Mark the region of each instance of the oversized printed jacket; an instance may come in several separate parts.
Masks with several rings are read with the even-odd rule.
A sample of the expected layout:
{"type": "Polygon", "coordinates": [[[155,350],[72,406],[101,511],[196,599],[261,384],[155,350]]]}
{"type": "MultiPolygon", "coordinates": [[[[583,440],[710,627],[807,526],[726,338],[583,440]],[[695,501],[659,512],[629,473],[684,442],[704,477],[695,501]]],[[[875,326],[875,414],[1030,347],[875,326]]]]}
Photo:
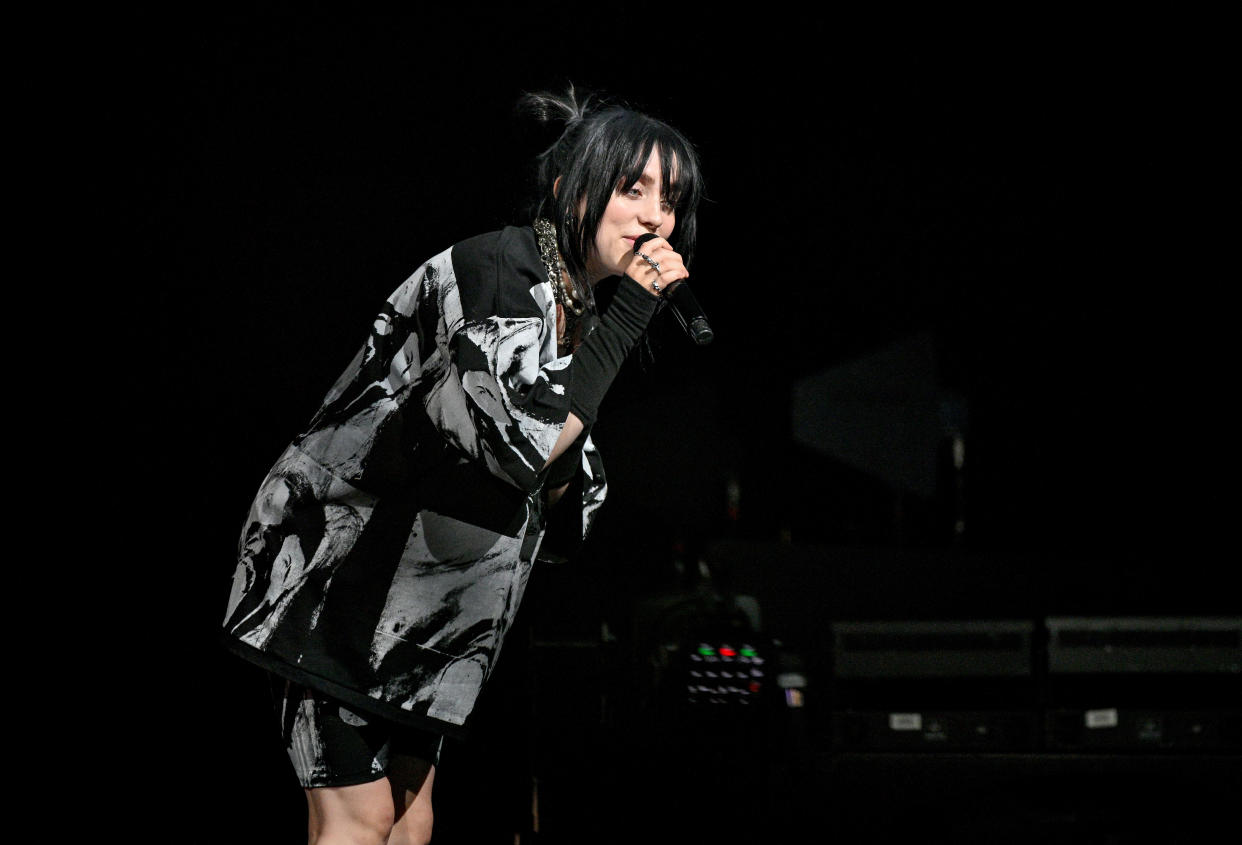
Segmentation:
{"type": "MultiPolygon", "coordinates": [[[[532,229],[511,227],[459,243],[424,264],[389,297],[364,346],[328,394],[310,425],[281,455],[262,484],[245,525],[224,625],[226,645],[238,654],[279,675],[315,687],[364,712],[444,733],[462,731],[514,618],[543,535],[543,466],[568,415],[572,355],[558,357],[554,298],[532,229]]],[[[582,452],[584,534],[606,491],[602,466],[588,436],[582,452]]]]}

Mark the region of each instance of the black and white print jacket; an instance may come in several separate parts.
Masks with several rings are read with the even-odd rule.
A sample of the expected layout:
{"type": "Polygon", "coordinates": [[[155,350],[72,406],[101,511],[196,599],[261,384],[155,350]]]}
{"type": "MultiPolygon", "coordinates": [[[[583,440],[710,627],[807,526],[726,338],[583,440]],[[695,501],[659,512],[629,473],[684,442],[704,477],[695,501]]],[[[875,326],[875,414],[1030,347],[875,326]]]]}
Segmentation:
{"type": "MultiPolygon", "coordinates": [[[[509,228],[462,242],[424,264],[389,297],[363,347],[328,394],[310,425],[282,454],[262,484],[244,527],[224,625],[226,645],[246,659],[373,714],[444,733],[461,732],[516,614],[543,532],[543,467],[568,414],[572,355],[557,357],[556,303],[531,228],[509,228]]],[[[588,436],[582,451],[584,535],[607,491],[601,464],[588,436]]]]}

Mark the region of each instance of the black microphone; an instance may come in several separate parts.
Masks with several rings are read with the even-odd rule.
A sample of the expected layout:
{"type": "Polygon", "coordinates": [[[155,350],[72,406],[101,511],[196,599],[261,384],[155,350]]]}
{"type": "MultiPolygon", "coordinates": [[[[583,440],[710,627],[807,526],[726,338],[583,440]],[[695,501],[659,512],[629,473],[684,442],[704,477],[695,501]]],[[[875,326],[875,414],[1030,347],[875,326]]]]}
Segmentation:
{"type": "MultiPolygon", "coordinates": [[[[686,282],[682,281],[675,284],[665,297],[671,305],[675,316],[692,341],[699,345],[706,345],[712,341],[714,334],[708,323],[702,308],[686,282]]],[[[635,238],[634,254],[638,254],[643,243],[659,236],[653,233],[647,233],[635,238]]]]}

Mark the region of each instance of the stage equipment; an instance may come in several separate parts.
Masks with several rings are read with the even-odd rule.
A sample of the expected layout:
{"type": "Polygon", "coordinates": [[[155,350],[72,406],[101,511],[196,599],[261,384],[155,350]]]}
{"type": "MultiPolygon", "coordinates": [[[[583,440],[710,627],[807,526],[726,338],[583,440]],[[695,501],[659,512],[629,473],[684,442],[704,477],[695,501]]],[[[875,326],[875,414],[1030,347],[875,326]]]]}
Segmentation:
{"type": "Polygon", "coordinates": [[[753,642],[730,643],[701,641],[685,650],[684,661],[686,702],[689,706],[728,707],[746,707],[757,703],[768,681],[766,648],[762,654],[753,642]]]}
{"type": "Polygon", "coordinates": [[[1212,617],[1048,617],[1048,708],[1045,725],[1048,747],[1059,750],[1160,751],[1242,751],[1242,618],[1212,617]]]}
{"type": "Polygon", "coordinates": [[[788,657],[779,646],[757,628],[757,607],[749,608],[744,597],[718,598],[711,608],[692,601],[664,616],[672,630],[667,630],[650,665],[658,667],[659,706],[670,723],[692,732],[707,728],[711,731],[729,724],[736,727],[761,719],[760,710],[770,710],[783,695],[801,705],[806,679],[785,665],[788,657]]]}
{"type": "Polygon", "coordinates": [[[1037,697],[1033,657],[1034,623],[1029,621],[880,621],[876,622],[839,622],[833,624],[833,678],[831,690],[834,746],[842,750],[904,750],[943,751],[972,749],[1000,751],[1032,749],[1038,734],[1037,697]]]}

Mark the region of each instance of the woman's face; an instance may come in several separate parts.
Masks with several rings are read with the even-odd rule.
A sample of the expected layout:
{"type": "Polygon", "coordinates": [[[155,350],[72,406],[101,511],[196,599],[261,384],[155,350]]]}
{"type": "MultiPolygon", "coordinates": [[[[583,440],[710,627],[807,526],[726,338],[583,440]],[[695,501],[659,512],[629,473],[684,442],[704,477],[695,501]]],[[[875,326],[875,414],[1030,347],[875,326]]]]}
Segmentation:
{"type": "MultiPolygon", "coordinates": [[[[667,239],[673,231],[675,223],[675,211],[660,195],[662,176],[659,148],[654,146],[640,178],[635,184],[618,189],[605,207],[594,241],[594,246],[587,265],[591,285],[608,276],[623,274],[631,263],[635,238],[650,232],[667,239]]],[[[580,217],[585,208],[585,201],[580,208],[580,217]]]]}

